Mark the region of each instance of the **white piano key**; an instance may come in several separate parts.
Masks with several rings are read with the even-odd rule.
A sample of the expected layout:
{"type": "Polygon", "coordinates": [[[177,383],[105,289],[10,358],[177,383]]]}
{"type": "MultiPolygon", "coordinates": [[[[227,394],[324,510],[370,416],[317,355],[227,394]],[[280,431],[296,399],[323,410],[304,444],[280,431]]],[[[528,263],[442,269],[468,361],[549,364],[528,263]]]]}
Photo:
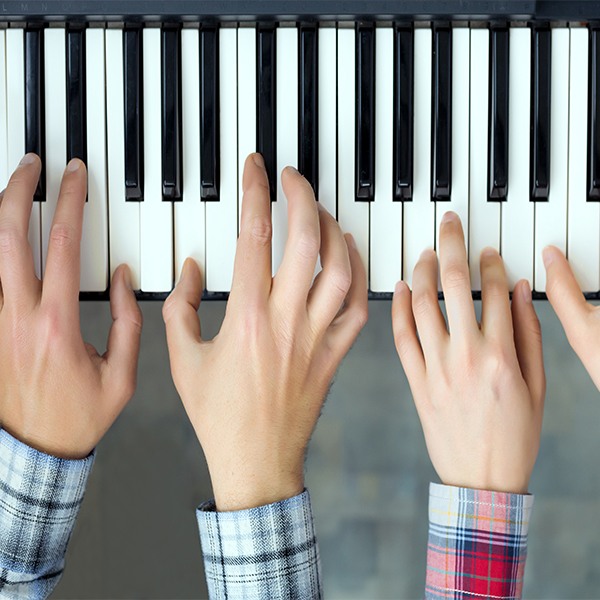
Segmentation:
{"type": "Polygon", "coordinates": [[[173,284],[173,261],[172,238],[173,210],[172,203],[163,201],[162,192],[162,156],[161,105],[161,30],[157,28],[144,28],[143,33],[144,148],[144,199],[140,206],[141,228],[141,290],[149,292],[171,291],[173,284]]]}
{"type": "Polygon", "coordinates": [[[91,28],[86,30],[86,79],[88,199],[84,207],[84,213],[81,246],[81,272],[80,287],[81,291],[106,291],[108,284],[108,237],[106,143],[105,100],[105,34],[104,29],[91,28]]]}
{"type": "Polygon", "coordinates": [[[510,52],[509,67],[509,162],[507,199],[502,206],[501,247],[509,288],[512,292],[517,281],[524,278],[528,280],[533,289],[534,242],[534,213],[535,205],[530,199],[530,139],[531,85],[531,30],[527,28],[511,28],[509,35],[510,52]]]}
{"type": "Polygon", "coordinates": [[[371,206],[370,222],[371,232],[370,263],[370,289],[375,292],[394,292],[395,283],[402,277],[402,202],[393,201],[393,100],[394,94],[393,85],[394,81],[393,70],[394,32],[391,27],[376,28],[375,49],[376,64],[375,75],[375,128],[375,190],[374,201],[371,206]]]}
{"type": "Polygon", "coordinates": [[[471,284],[472,290],[481,290],[480,261],[481,250],[490,246],[500,251],[500,234],[501,202],[488,202],[487,182],[488,172],[488,140],[489,122],[488,118],[489,100],[489,29],[472,29],[471,34],[471,101],[470,144],[470,184],[469,261],[471,284]]]}
{"type": "Polygon", "coordinates": [[[551,69],[550,172],[549,195],[547,202],[536,202],[535,211],[535,225],[534,286],[535,290],[541,292],[545,291],[546,275],[542,257],[543,248],[549,244],[555,245],[565,254],[567,247],[567,228],[566,224],[567,212],[568,145],[569,115],[569,29],[560,27],[551,30],[551,69]]]}
{"type": "Polygon", "coordinates": [[[7,108],[6,85],[6,34],[5,30],[0,30],[0,189],[4,189],[8,182],[9,177],[7,149],[7,108]]]}
{"type": "MultiPolygon", "coordinates": [[[[17,167],[25,152],[25,93],[24,70],[24,41],[23,28],[8,28],[6,32],[6,78],[7,100],[7,147],[8,173],[9,177],[17,167]]],[[[36,276],[41,279],[41,249],[40,202],[33,202],[28,231],[28,239],[32,252],[36,276]]]]}
{"type": "Polygon", "coordinates": [[[404,250],[403,279],[412,289],[412,274],[421,254],[425,249],[434,248],[435,234],[435,203],[431,201],[431,135],[432,71],[432,31],[428,28],[417,28],[414,32],[414,53],[413,142],[414,146],[413,167],[413,194],[412,201],[404,203],[404,250]]]}
{"type": "Polygon", "coordinates": [[[257,145],[256,134],[256,31],[254,27],[238,29],[238,136],[239,153],[238,162],[239,169],[238,182],[239,186],[238,197],[239,204],[238,217],[238,233],[241,216],[241,211],[243,196],[243,173],[245,161],[249,154],[256,152],[257,145]]]}
{"type": "Polygon", "coordinates": [[[140,289],[141,275],[140,244],[140,202],[134,201],[127,202],[125,198],[124,114],[123,37],[123,31],[119,29],[106,29],[106,90],[108,165],[108,180],[110,248],[110,276],[121,263],[126,263],[131,269],[133,289],[140,289]]]}
{"type": "Polygon", "coordinates": [[[272,270],[273,276],[281,265],[288,233],[288,220],[287,201],[282,188],[281,179],[282,170],[287,166],[298,167],[298,31],[296,27],[276,29],[276,153],[277,201],[272,204],[273,239],[272,244],[272,270]]]}
{"type": "Polygon", "coordinates": [[[237,241],[238,219],[238,157],[237,134],[237,29],[221,28],[219,32],[219,74],[220,118],[220,182],[219,202],[206,202],[206,289],[210,291],[230,291],[231,287],[237,241]]]}
{"type": "Polygon", "coordinates": [[[600,204],[596,202],[588,202],[586,186],[587,176],[588,88],[588,30],[584,27],[575,27],[570,29],[570,85],[569,119],[568,216],[567,256],[576,279],[582,291],[597,292],[600,288],[600,204]]]}
{"type": "MultiPolygon", "coordinates": [[[[469,90],[470,74],[470,32],[468,28],[456,27],[452,31],[452,164],[450,201],[436,202],[436,249],[439,249],[439,230],[442,217],[447,211],[453,211],[460,217],[465,237],[468,256],[469,228],[469,148],[470,94],[469,90]]],[[[437,283],[441,291],[441,282],[437,283]]]]}
{"type": "Polygon", "coordinates": [[[46,201],[41,204],[42,254],[43,271],[45,271],[47,254],[50,232],[59,194],[63,174],[66,166],[67,150],[67,129],[66,112],[67,108],[66,89],[66,64],[65,57],[66,37],[65,28],[49,28],[44,31],[45,87],[45,111],[46,177],[46,201]]]}
{"type": "Polygon", "coordinates": [[[190,256],[198,263],[204,279],[205,267],[205,203],[200,200],[200,145],[199,52],[199,32],[195,29],[183,29],[181,34],[182,88],[182,110],[183,190],[182,201],[174,203],[175,281],[179,280],[184,262],[190,256]]]}
{"type": "Polygon", "coordinates": [[[318,186],[318,201],[337,219],[337,206],[336,183],[337,169],[336,144],[337,126],[336,102],[337,84],[336,80],[337,44],[337,30],[332,27],[321,27],[318,31],[318,156],[319,165],[318,186]]]}
{"type": "Polygon", "coordinates": [[[355,53],[355,29],[338,29],[338,165],[338,221],[343,232],[352,234],[356,242],[358,251],[367,272],[369,265],[369,202],[355,202],[355,53]]]}

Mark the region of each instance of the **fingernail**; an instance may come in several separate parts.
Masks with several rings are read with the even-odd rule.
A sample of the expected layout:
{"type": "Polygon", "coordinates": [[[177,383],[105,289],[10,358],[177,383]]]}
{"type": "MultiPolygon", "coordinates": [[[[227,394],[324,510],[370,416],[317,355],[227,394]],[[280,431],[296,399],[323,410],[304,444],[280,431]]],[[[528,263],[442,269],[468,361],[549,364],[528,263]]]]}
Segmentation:
{"type": "Polygon", "coordinates": [[[351,233],[346,235],[348,235],[348,239],[350,244],[353,249],[357,249],[356,241],[355,240],[351,233]]]}
{"type": "Polygon", "coordinates": [[[262,169],[265,169],[265,166],[264,161],[262,157],[259,153],[254,153],[253,158],[255,165],[262,169]]]}
{"type": "Polygon", "coordinates": [[[433,253],[434,253],[434,250],[430,248],[429,248],[427,249],[426,249],[421,253],[419,261],[427,257],[433,253]]]}
{"type": "Polygon", "coordinates": [[[316,205],[317,203],[317,207],[320,212],[324,210],[324,209],[323,205],[319,202],[317,200],[316,205]]]}
{"type": "Polygon", "coordinates": [[[395,286],[395,294],[399,294],[406,290],[407,289],[407,285],[401,280],[397,282],[395,286]]]}
{"type": "Polygon", "coordinates": [[[186,266],[188,262],[186,258],[186,261],[184,261],[184,264],[181,271],[179,281],[177,282],[178,284],[185,278],[187,271],[187,266],[186,266]]]}
{"type": "Polygon", "coordinates": [[[294,167],[290,165],[290,166],[286,167],[289,169],[294,173],[297,174],[299,174],[299,171],[294,167]]]}
{"type": "Polygon", "coordinates": [[[484,257],[490,257],[494,256],[498,253],[497,252],[494,248],[490,247],[487,247],[482,250],[481,256],[484,257]]]}
{"type": "Polygon", "coordinates": [[[525,282],[522,287],[522,289],[523,297],[526,303],[531,303],[532,301],[531,289],[528,281],[526,279],[525,282]]]}
{"type": "Polygon", "coordinates": [[[29,153],[25,155],[24,156],[20,162],[21,165],[26,165],[35,162],[35,154],[33,153],[29,153]]]}
{"type": "Polygon", "coordinates": [[[441,223],[445,223],[450,221],[454,221],[458,218],[457,214],[452,211],[447,211],[443,216],[441,220],[441,223]]]}
{"type": "Polygon", "coordinates": [[[124,268],[124,280],[125,286],[127,290],[132,290],[133,288],[131,274],[129,267],[124,268]]]}
{"type": "Polygon", "coordinates": [[[550,264],[553,260],[553,253],[552,251],[549,247],[545,247],[542,254],[543,256],[543,260],[545,268],[547,269],[550,264]]]}
{"type": "Polygon", "coordinates": [[[66,171],[71,172],[73,172],[79,169],[81,162],[78,158],[74,158],[68,163],[66,171]]]}
{"type": "Polygon", "coordinates": [[[6,190],[6,188],[5,188],[1,191],[0,192],[0,196],[4,194],[6,190]]]}

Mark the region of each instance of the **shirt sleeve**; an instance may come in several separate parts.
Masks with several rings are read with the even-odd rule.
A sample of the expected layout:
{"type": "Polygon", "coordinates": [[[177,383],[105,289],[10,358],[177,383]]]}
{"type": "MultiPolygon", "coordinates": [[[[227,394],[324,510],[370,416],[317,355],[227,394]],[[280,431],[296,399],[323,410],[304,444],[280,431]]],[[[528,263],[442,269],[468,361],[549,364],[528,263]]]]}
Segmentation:
{"type": "Polygon", "coordinates": [[[309,493],[306,489],[302,494],[283,501],[251,509],[231,512],[217,512],[214,501],[207,502],[196,510],[210,600],[262,600],[266,598],[279,598],[289,600],[322,599],[322,590],[319,553],[315,532],[309,493]]]}
{"type": "Polygon", "coordinates": [[[60,459],[40,452],[15,439],[4,430],[0,429],[0,598],[10,600],[22,599],[33,600],[48,598],[60,579],[64,568],[64,557],[84,494],[86,483],[94,462],[95,450],[86,458],[79,460],[60,459]]]}
{"type": "Polygon", "coordinates": [[[426,587],[426,600],[456,599],[469,600],[484,598],[505,599],[521,599],[526,557],[528,529],[534,496],[485,491],[448,486],[431,483],[429,503],[429,530],[426,587]]]}

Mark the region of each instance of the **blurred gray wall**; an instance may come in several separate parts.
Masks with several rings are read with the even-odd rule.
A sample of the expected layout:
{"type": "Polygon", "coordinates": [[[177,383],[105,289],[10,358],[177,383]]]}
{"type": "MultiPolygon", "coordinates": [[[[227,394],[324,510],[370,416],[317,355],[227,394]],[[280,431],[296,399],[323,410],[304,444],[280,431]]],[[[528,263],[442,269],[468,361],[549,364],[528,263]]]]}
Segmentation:
{"type": "MultiPolygon", "coordinates": [[[[330,599],[423,598],[426,556],[428,484],[438,480],[429,460],[419,420],[393,343],[389,301],[370,302],[370,320],[341,366],[308,450],[306,483],[311,492],[322,561],[326,597],[330,599]]],[[[52,597],[56,599],[207,598],[195,512],[197,505],[213,496],[202,451],[172,383],[160,303],[142,303],[144,323],[136,394],[97,448],[97,458],[67,555],[66,572],[52,597]]],[[[535,303],[542,324],[548,385],[541,449],[529,489],[536,497],[532,517],[524,594],[525,598],[570,599],[600,598],[600,396],[569,345],[549,302],[535,303]]],[[[83,338],[103,353],[111,320],[108,303],[80,303],[83,338]]],[[[204,337],[209,339],[218,332],[226,304],[204,302],[200,310],[204,337]]]]}

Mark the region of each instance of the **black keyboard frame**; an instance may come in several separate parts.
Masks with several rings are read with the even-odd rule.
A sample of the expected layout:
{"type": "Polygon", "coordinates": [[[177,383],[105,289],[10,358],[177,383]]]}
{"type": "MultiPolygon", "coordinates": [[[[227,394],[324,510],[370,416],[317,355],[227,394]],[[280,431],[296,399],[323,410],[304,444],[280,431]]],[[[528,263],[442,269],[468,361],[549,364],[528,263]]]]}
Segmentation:
{"type": "MultiPolygon", "coordinates": [[[[12,0],[0,3],[0,23],[39,22],[76,22],[116,24],[127,22],[158,23],[165,21],[191,23],[206,20],[222,23],[251,23],[259,21],[290,22],[311,21],[345,23],[368,21],[386,23],[443,20],[484,22],[489,21],[520,21],[583,22],[600,20],[600,1],[594,0],[370,0],[205,0],[89,0],[84,2],[68,0],[12,0]]],[[[141,301],[153,300],[164,301],[170,292],[150,292],[136,291],[136,298],[141,301]]],[[[80,301],[107,301],[110,291],[103,292],[80,292],[80,301]]],[[[203,300],[228,300],[229,292],[209,292],[204,290],[203,300]]],[[[369,300],[391,300],[392,293],[369,292],[369,300]]],[[[600,291],[584,294],[588,300],[600,300],[600,291]]],[[[533,300],[547,299],[545,293],[532,292],[533,300]]],[[[481,300],[481,291],[472,293],[474,300],[481,300]]],[[[439,300],[443,299],[443,293],[439,293],[439,300]]]]}

